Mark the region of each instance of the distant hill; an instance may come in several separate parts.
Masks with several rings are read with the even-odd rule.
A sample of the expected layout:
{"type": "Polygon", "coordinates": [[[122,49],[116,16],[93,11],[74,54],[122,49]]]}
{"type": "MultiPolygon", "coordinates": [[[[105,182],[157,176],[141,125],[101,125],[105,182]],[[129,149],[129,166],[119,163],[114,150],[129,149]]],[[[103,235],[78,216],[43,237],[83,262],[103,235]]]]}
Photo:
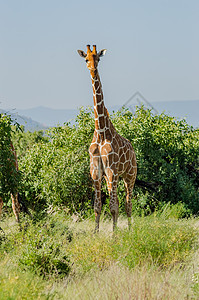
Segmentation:
{"type": "Polygon", "coordinates": [[[53,109],[46,107],[45,107],[39,106],[41,107],[36,107],[31,109],[19,110],[18,111],[19,114],[27,116],[48,127],[50,126],[63,125],[64,122],[67,122],[75,118],[78,113],[78,109],[53,109]]]}
{"type": "MultiPolygon", "coordinates": [[[[69,121],[74,120],[78,113],[78,109],[54,109],[40,106],[30,109],[20,110],[8,112],[11,116],[13,120],[15,120],[20,124],[24,126],[26,131],[28,130],[31,131],[45,129],[51,126],[63,125],[63,123],[69,121]]],[[[179,119],[185,118],[187,122],[195,128],[199,127],[199,100],[189,101],[175,101],[155,102],[151,102],[152,106],[160,113],[164,112],[179,119]]],[[[108,107],[109,112],[115,111],[119,110],[123,105],[117,106],[108,107]]],[[[136,105],[132,103],[131,108],[136,105]]],[[[0,110],[0,112],[5,112],[5,110],[0,110]]]]}
{"type": "MultiPolygon", "coordinates": [[[[18,110],[19,115],[22,115],[32,119],[29,120],[35,120],[38,125],[46,127],[51,126],[55,126],[59,124],[62,125],[63,123],[74,119],[78,113],[78,109],[53,109],[46,107],[39,106],[41,107],[37,107],[30,109],[22,110],[18,110]]],[[[199,127],[199,100],[192,101],[175,101],[155,102],[151,102],[154,108],[160,113],[164,112],[179,119],[185,118],[189,124],[195,127],[199,127]]],[[[108,107],[109,112],[116,111],[122,107],[119,106],[115,106],[111,107],[108,107]]]]}
{"type": "Polygon", "coordinates": [[[28,116],[21,115],[13,111],[9,111],[3,110],[0,109],[0,113],[6,113],[6,114],[11,116],[12,120],[15,121],[21,125],[23,125],[25,129],[25,131],[32,131],[32,132],[36,130],[43,130],[47,128],[47,127],[36,121],[32,120],[32,118],[28,116]]]}

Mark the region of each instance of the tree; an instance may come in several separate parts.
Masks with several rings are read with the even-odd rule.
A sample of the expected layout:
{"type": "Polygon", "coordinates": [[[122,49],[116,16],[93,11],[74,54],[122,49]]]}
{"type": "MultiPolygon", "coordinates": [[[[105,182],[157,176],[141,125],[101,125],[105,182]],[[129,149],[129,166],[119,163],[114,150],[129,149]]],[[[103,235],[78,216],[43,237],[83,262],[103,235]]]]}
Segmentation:
{"type": "MultiPolygon", "coordinates": [[[[137,186],[135,186],[134,193],[134,210],[139,208],[148,213],[168,202],[175,203],[180,202],[184,203],[186,209],[195,214],[199,211],[198,183],[199,161],[199,130],[191,127],[183,120],[179,121],[165,114],[157,115],[153,115],[151,111],[142,107],[137,109],[135,115],[125,109],[112,115],[112,121],[118,132],[123,136],[130,140],[135,150],[138,164],[138,179],[145,182],[154,183],[155,190],[148,189],[143,191],[137,186]]],[[[41,209],[49,205],[61,205],[67,207],[71,212],[76,211],[81,211],[86,212],[90,209],[93,202],[93,196],[92,182],[89,172],[89,158],[88,149],[92,139],[94,128],[94,120],[92,111],[81,109],[79,114],[76,119],[75,125],[67,124],[63,126],[51,128],[46,132],[45,141],[41,139],[30,148],[20,160],[20,166],[23,173],[23,185],[28,202],[35,208],[41,209]]],[[[125,193],[123,184],[119,182],[118,186],[120,203],[124,203],[125,193]]],[[[103,187],[103,199],[105,203],[108,196],[105,184],[103,187]]],[[[125,206],[121,206],[122,211],[125,206]]]]}
{"type": "MultiPolygon", "coordinates": [[[[4,201],[9,199],[10,193],[14,193],[13,194],[17,192],[20,180],[20,175],[15,166],[16,160],[14,153],[12,150],[12,143],[11,139],[12,131],[12,122],[11,117],[5,114],[0,114],[0,195],[4,200],[4,201]]],[[[19,124],[16,123],[15,126],[18,130],[19,128],[19,124]]]]}

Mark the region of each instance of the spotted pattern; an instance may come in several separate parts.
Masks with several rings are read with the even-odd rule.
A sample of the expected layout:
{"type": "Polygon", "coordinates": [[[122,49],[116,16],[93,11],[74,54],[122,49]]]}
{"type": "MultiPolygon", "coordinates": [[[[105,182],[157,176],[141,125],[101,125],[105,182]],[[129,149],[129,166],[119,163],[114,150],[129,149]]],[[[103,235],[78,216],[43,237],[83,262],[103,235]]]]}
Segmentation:
{"type": "Polygon", "coordinates": [[[95,200],[94,204],[95,218],[96,223],[95,230],[99,231],[99,223],[102,205],[101,198],[101,185],[102,177],[104,176],[106,180],[110,197],[110,209],[113,219],[113,228],[114,230],[117,224],[119,205],[117,194],[117,185],[119,176],[122,176],[125,184],[126,192],[126,200],[125,204],[129,225],[130,226],[132,207],[131,197],[136,177],[137,171],[136,156],[131,143],[126,139],[118,134],[111,121],[107,110],[104,103],[103,96],[102,87],[97,67],[99,61],[99,57],[103,55],[104,50],[101,50],[97,55],[96,48],[94,45],[92,53],[88,44],[87,46],[87,54],[80,50],[77,52],[86,59],[87,66],[90,71],[92,83],[94,104],[95,126],[94,136],[89,149],[90,159],[90,173],[94,183],[95,193],[95,200]]]}
{"type": "Polygon", "coordinates": [[[102,206],[101,199],[101,181],[103,176],[105,177],[107,184],[110,197],[110,210],[113,217],[113,227],[115,228],[117,222],[119,206],[117,194],[117,184],[119,176],[123,177],[126,189],[126,212],[130,222],[132,207],[131,197],[137,173],[137,169],[135,153],[131,144],[128,140],[118,134],[111,121],[106,108],[104,104],[101,84],[98,73],[95,78],[92,78],[94,104],[95,124],[95,129],[93,139],[89,149],[90,159],[90,170],[91,176],[94,182],[95,192],[95,198],[94,209],[96,217],[96,230],[99,230],[99,220],[102,206]]]}

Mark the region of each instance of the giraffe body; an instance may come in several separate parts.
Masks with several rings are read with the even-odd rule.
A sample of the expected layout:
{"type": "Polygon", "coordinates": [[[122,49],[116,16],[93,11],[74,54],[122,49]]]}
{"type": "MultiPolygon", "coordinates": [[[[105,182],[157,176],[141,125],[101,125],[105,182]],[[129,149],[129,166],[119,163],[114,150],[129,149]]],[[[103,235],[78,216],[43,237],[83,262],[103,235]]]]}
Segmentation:
{"type": "Polygon", "coordinates": [[[133,188],[135,182],[137,171],[137,167],[135,153],[131,144],[128,140],[118,134],[111,121],[107,110],[104,104],[102,88],[100,79],[97,67],[100,57],[104,55],[106,50],[101,50],[98,54],[96,51],[96,46],[93,46],[93,51],[91,52],[89,44],[87,47],[87,54],[80,50],[77,52],[86,60],[88,69],[90,70],[93,90],[94,109],[95,121],[95,129],[93,139],[89,148],[90,160],[90,172],[94,183],[95,193],[95,201],[94,206],[96,225],[95,230],[99,231],[99,223],[101,210],[102,206],[101,201],[101,185],[102,177],[104,176],[106,180],[110,197],[110,209],[113,219],[113,230],[117,224],[119,209],[119,204],[117,194],[117,185],[119,176],[122,176],[124,180],[126,191],[126,204],[125,202],[126,211],[129,221],[129,227],[130,223],[132,208],[132,204],[131,200],[133,188]]]}

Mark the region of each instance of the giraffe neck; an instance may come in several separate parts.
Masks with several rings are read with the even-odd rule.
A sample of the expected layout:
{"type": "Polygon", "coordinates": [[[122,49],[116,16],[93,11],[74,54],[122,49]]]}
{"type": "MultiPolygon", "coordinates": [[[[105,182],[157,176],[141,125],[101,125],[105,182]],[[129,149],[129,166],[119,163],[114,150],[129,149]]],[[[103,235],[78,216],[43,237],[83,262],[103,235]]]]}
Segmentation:
{"type": "Polygon", "coordinates": [[[98,134],[105,132],[106,128],[110,126],[108,126],[109,122],[109,119],[107,110],[104,104],[102,87],[98,71],[97,71],[94,76],[91,75],[93,91],[94,108],[95,122],[95,129],[98,134]]]}

